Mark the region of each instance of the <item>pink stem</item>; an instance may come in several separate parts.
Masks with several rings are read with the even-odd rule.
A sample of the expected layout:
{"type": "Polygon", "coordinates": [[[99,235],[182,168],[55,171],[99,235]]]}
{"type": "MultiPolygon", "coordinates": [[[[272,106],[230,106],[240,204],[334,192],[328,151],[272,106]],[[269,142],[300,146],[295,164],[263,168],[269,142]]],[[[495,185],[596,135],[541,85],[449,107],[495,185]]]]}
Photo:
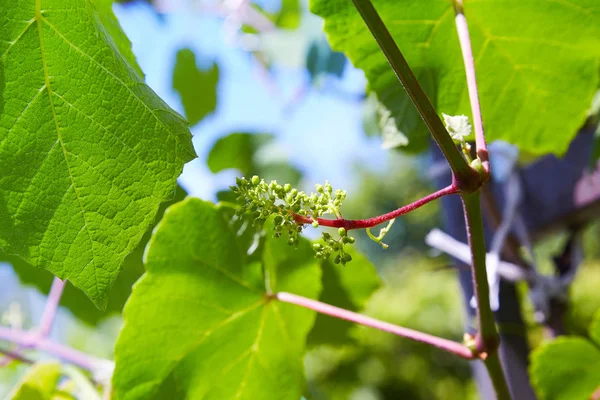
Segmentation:
{"type": "Polygon", "coordinates": [[[0,326],[0,340],[11,342],[23,348],[31,348],[51,354],[63,360],[79,366],[90,371],[94,371],[103,360],[94,357],[41,336],[36,332],[24,331],[0,326]]]}
{"type": "Polygon", "coordinates": [[[477,154],[482,162],[485,171],[489,173],[490,169],[489,162],[489,156],[485,139],[478,93],[475,69],[474,61],[471,44],[466,17],[463,12],[461,0],[457,0],[455,3],[456,16],[455,21],[463,57],[466,73],[467,83],[475,131],[475,139],[477,154]]]}
{"type": "Polygon", "coordinates": [[[41,319],[40,325],[38,331],[40,336],[44,337],[48,336],[52,328],[58,307],[66,282],[59,279],[60,278],[55,277],[52,284],[41,319]]]}
{"type": "MultiPolygon", "coordinates": [[[[397,209],[391,212],[372,218],[360,220],[332,219],[317,218],[317,222],[322,226],[338,228],[342,227],[348,230],[370,228],[405,214],[446,195],[455,194],[461,192],[457,184],[453,184],[420,199],[414,202],[397,209]]],[[[312,218],[295,214],[294,217],[296,221],[301,224],[309,224],[313,222],[312,218]]]]}
{"type": "Polygon", "coordinates": [[[416,341],[428,344],[456,355],[465,359],[474,359],[478,356],[467,347],[459,343],[449,340],[382,321],[327,304],[289,293],[283,292],[279,292],[273,296],[280,301],[297,305],[324,314],[337,318],[342,319],[387,332],[416,341]]]}

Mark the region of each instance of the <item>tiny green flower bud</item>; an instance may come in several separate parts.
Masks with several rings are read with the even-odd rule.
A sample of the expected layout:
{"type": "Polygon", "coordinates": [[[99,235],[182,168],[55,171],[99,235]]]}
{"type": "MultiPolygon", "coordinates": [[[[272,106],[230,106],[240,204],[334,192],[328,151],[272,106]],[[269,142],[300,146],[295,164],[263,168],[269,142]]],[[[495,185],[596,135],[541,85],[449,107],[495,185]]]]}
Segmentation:
{"type": "Polygon", "coordinates": [[[256,175],[254,175],[251,179],[251,183],[254,185],[258,185],[260,181],[260,178],[256,175]]]}
{"type": "Polygon", "coordinates": [[[315,251],[319,251],[322,250],[323,247],[322,244],[318,243],[314,243],[312,246],[315,251]]]}
{"type": "Polygon", "coordinates": [[[339,264],[341,261],[341,259],[339,255],[336,255],[335,260],[334,258],[334,263],[337,264],[339,264]]]}
{"type": "Polygon", "coordinates": [[[295,244],[296,241],[294,237],[290,237],[288,240],[288,245],[290,245],[290,246],[295,244]]]}
{"type": "Polygon", "coordinates": [[[284,185],[283,188],[286,193],[291,191],[292,187],[291,188],[291,184],[288,183],[284,185]]]}
{"type": "Polygon", "coordinates": [[[348,243],[352,244],[355,243],[355,238],[353,237],[348,237],[347,240],[348,238],[348,243]]]}
{"type": "Polygon", "coordinates": [[[317,192],[322,193],[324,192],[323,187],[321,184],[316,184],[316,187],[315,185],[317,192]]]}
{"type": "Polygon", "coordinates": [[[345,253],[344,256],[344,261],[346,262],[350,262],[352,259],[351,255],[347,253],[345,253]]]}
{"type": "Polygon", "coordinates": [[[345,228],[341,227],[338,230],[338,232],[339,236],[343,237],[347,236],[347,232],[345,228]]]}
{"type": "Polygon", "coordinates": [[[314,220],[311,225],[314,227],[312,228],[318,228],[319,224],[318,221],[314,220]]]}
{"type": "Polygon", "coordinates": [[[325,232],[324,233],[323,231],[322,236],[324,239],[324,240],[328,241],[327,240],[331,239],[331,235],[329,233],[325,232]]]}

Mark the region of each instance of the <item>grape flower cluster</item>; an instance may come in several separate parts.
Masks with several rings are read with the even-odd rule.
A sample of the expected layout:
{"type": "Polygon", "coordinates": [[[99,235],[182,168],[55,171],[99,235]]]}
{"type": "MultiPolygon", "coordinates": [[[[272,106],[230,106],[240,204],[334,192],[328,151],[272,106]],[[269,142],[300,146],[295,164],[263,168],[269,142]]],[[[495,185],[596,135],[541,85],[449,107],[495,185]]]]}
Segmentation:
{"type": "MultiPolygon", "coordinates": [[[[294,188],[289,184],[280,185],[276,180],[269,183],[255,175],[251,178],[236,178],[236,186],[230,187],[242,205],[237,211],[237,215],[249,215],[255,228],[262,229],[269,218],[273,215],[273,223],[274,237],[280,237],[283,233],[287,233],[287,243],[292,246],[299,244],[299,236],[305,226],[304,221],[311,220],[314,228],[319,226],[317,219],[326,214],[333,214],[337,218],[342,218],[340,208],[346,196],[346,191],[340,190],[333,191],[332,187],[327,181],[324,185],[316,184],[316,193],[307,194],[294,188]]],[[[312,245],[318,259],[326,259],[335,254],[334,263],[345,264],[353,259],[344,249],[344,245],[354,243],[355,239],[349,236],[345,228],[338,228],[338,237],[333,236],[327,232],[323,232],[321,239],[312,245]]]]}

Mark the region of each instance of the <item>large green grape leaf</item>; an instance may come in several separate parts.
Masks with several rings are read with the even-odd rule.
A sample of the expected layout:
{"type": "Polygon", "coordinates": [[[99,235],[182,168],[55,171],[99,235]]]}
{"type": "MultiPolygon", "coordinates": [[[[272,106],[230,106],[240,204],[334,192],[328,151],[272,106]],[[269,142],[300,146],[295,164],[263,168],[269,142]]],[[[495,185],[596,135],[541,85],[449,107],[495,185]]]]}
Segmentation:
{"type": "Polygon", "coordinates": [[[205,71],[198,69],[194,52],[188,48],[177,51],[177,53],[172,82],[173,87],[180,95],[185,114],[191,125],[195,125],[216,109],[217,103],[217,87],[219,79],[219,69],[217,64],[213,63],[210,69],[205,71]]]}
{"type": "Polygon", "coordinates": [[[164,398],[223,399],[299,399],[304,385],[302,359],[307,334],[313,323],[314,312],[291,305],[269,300],[265,291],[288,291],[312,298],[317,298],[320,290],[320,271],[309,242],[304,239],[295,252],[282,240],[267,238],[261,262],[250,262],[221,210],[212,204],[195,198],[189,198],[168,209],[151,240],[146,258],[146,273],[136,285],[124,311],[125,325],[117,342],[115,355],[116,365],[113,382],[116,399],[153,399],[164,398]]]}
{"type": "Polygon", "coordinates": [[[99,11],[91,0],[20,0],[6,3],[0,9],[0,62],[4,85],[1,95],[0,115],[0,247],[8,254],[16,254],[32,265],[45,268],[81,289],[101,308],[106,306],[108,292],[115,281],[124,257],[134,249],[153,220],[160,203],[172,196],[176,179],[185,163],[195,156],[186,122],[142,82],[137,67],[130,64],[132,57],[123,54],[123,37],[112,38],[108,33],[117,32],[114,25],[107,29],[102,24],[110,10],[101,2],[99,11]]]}
{"type": "Polygon", "coordinates": [[[561,337],[540,347],[533,352],[530,373],[537,394],[541,400],[589,400],[596,391],[600,390],[600,312],[597,312],[593,323],[590,328],[590,335],[591,341],[578,337],[561,337]]]}
{"type": "MultiPolygon", "coordinates": [[[[154,223],[146,232],[136,249],[125,258],[122,269],[111,290],[109,300],[104,311],[97,309],[83,292],[69,283],[65,288],[61,297],[60,306],[66,308],[79,320],[89,325],[95,325],[107,318],[121,313],[124,305],[131,293],[132,287],[144,272],[142,259],[146,245],[150,239],[152,230],[161,219],[167,207],[184,199],[186,195],[186,191],[178,185],[174,199],[161,204],[154,223]]],[[[53,275],[46,271],[37,269],[16,256],[7,256],[0,251],[0,262],[4,261],[11,264],[21,283],[32,286],[42,293],[47,294],[52,284],[53,275]]]]}
{"type": "MultiPolygon", "coordinates": [[[[332,260],[327,260],[322,263],[322,281],[323,289],[319,300],[325,303],[334,305],[352,311],[361,311],[369,298],[381,285],[379,277],[375,268],[365,256],[349,247],[347,251],[352,257],[352,261],[344,266],[340,264],[334,264],[332,260]]],[[[353,324],[347,321],[318,314],[308,338],[309,345],[320,345],[327,344],[338,345],[347,344],[354,339],[350,335],[350,330],[353,324]]]]}
{"type": "MultiPolygon", "coordinates": [[[[476,66],[481,104],[487,139],[492,140],[501,139],[517,145],[523,150],[536,154],[549,152],[564,153],[578,129],[584,122],[599,82],[600,60],[600,9],[597,0],[542,1],[536,0],[498,0],[494,1],[465,1],[465,13],[468,20],[476,66]]],[[[463,63],[455,26],[452,2],[447,0],[373,0],[374,5],[438,111],[451,115],[470,114],[463,63]]],[[[407,150],[420,151],[429,144],[424,125],[351,1],[343,0],[311,0],[312,11],[325,19],[325,30],[334,49],[345,52],[355,66],[364,70],[371,89],[392,113],[398,127],[410,140],[407,150]]]]}

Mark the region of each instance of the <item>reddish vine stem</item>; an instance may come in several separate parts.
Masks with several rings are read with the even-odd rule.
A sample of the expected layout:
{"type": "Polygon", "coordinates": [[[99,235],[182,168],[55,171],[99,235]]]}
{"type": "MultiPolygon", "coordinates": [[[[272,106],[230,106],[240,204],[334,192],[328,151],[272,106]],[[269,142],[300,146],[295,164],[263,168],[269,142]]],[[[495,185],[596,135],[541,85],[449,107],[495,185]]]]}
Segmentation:
{"type": "MultiPolygon", "coordinates": [[[[393,219],[410,212],[441,197],[452,194],[456,194],[460,192],[459,187],[454,183],[448,186],[418,200],[388,213],[378,216],[366,219],[356,220],[349,220],[341,218],[337,219],[333,219],[317,218],[317,222],[322,226],[337,228],[344,228],[347,230],[371,228],[385,222],[393,219]]],[[[294,219],[301,224],[311,224],[314,220],[309,217],[294,214],[294,219]]]]}
{"type": "Polygon", "coordinates": [[[55,319],[59,304],[66,283],[67,282],[55,277],[52,284],[46,303],[39,327],[39,334],[43,337],[48,336],[52,328],[55,319]]]}
{"type": "Polygon", "coordinates": [[[463,11],[463,7],[462,0],[455,0],[454,5],[456,15],[455,20],[466,72],[467,83],[475,133],[476,154],[481,161],[484,171],[489,174],[490,173],[489,156],[485,139],[479,98],[476,78],[475,67],[467,21],[463,11]]]}
{"type": "Polygon", "coordinates": [[[366,326],[419,342],[428,344],[437,348],[448,352],[467,360],[479,358],[477,354],[466,346],[457,342],[389,323],[356,313],[321,302],[293,294],[284,292],[280,292],[272,295],[277,300],[313,310],[320,313],[366,326]]]}

